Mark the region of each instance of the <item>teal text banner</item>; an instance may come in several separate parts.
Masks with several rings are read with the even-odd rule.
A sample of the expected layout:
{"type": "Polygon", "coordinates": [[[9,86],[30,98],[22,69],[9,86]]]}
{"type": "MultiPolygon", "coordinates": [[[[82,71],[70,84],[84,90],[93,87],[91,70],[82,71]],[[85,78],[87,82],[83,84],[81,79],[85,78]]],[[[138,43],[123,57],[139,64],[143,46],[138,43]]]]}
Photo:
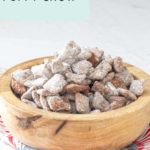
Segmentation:
{"type": "Polygon", "coordinates": [[[61,21],[80,21],[88,19],[89,15],[90,8],[90,0],[0,0],[0,20],[42,20],[61,21]]]}

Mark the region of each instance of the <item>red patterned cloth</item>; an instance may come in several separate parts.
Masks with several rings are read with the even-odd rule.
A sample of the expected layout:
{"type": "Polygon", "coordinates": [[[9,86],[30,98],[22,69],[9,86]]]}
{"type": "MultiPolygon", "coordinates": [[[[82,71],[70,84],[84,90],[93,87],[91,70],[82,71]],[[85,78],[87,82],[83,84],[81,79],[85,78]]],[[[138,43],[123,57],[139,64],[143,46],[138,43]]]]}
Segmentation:
{"type": "MultiPolygon", "coordinates": [[[[2,120],[0,116],[0,138],[1,144],[3,141],[3,144],[7,145],[7,146],[12,148],[12,150],[36,150],[32,148],[27,146],[15,139],[13,137],[9,132],[4,125],[3,121],[2,120]]],[[[145,133],[138,138],[133,144],[128,147],[123,149],[124,150],[150,150],[150,126],[145,132],[145,133]]]]}
{"type": "Polygon", "coordinates": [[[148,127],[148,128],[143,135],[134,142],[135,145],[137,145],[137,150],[150,150],[150,127],[148,127]]]}

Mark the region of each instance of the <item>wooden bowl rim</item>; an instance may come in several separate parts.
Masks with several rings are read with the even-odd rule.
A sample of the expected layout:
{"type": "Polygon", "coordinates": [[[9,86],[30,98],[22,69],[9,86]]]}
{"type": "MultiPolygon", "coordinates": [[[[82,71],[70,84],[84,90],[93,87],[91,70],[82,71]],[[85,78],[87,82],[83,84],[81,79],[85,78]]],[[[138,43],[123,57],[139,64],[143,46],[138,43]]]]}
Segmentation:
{"type": "Polygon", "coordinates": [[[142,96],[141,96],[134,102],[124,107],[114,110],[97,114],[68,114],[56,112],[51,112],[47,111],[37,108],[35,108],[23,102],[18,98],[14,95],[10,87],[10,79],[12,72],[18,69],[23,69],[31,67],[33,62],[36,62],[36,64],[40,64],[42,63],[44,59],[50,59],[50,60],[54,58],[53,56],[48,56],[50,57],[42,57],[23,62],[10,68],[11,69],[6,70],[0,78],[0,83],[4,82],[2,83],[4,84],[0,84],[0,101],[2,101],[6,103],[13,108],[17,110],[28,114],[29,116],[33,115],[42,115],[43,118],[47,118],[57,120],[63,120],[82,121],[94,121],[100,120],[100,121],[108,119],[111,119],[123,116],[124,115],[132,113],[141,109],[150,102],[150,76],[146,73],[140,69],[132,65],[128,64],[126,64],[127,68],[134,68],[134,70],[135,71],[131,72],[139,78],[141,78],[141,75],[136,74],[136,72],[140,72],[144,77],[147,81],[145,88],[146,91],[144,92],[142,96]]]}

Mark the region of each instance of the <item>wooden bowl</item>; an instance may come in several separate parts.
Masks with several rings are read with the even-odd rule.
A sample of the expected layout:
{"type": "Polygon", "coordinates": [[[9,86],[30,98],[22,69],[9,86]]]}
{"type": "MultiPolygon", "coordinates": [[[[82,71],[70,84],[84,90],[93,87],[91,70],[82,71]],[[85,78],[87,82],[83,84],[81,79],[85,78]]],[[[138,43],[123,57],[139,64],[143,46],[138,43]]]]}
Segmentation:
{"type": "MultiPolygon", "coordinates": [[[[140,136],[142,132],[146,129],[150,121],[150,76],[145,73],[141,70],[131,65],[127,65],[128,69],[135,75],[139,78],[147,79],[147,82],[145,86],[145,91],[143,95],[136,101],[125,107],[115,110],[98,114],[66,114],[60,113],[50,112],[35,108],[20,101],[12,92],[10,86],[11,73],[16,70],[21,68],[24,69],[43,62],[43,57],[38,59],[32,60],[15,66],[11,68],[4,73],[0,79],[0,114],[1,114],[5,124],[15,138],[30,146],[43,150],[118,150],[124,147],[133,142],[136,138],[140,136]]],[[[49,58],[52,59],[52,57],[49,58]]]]}

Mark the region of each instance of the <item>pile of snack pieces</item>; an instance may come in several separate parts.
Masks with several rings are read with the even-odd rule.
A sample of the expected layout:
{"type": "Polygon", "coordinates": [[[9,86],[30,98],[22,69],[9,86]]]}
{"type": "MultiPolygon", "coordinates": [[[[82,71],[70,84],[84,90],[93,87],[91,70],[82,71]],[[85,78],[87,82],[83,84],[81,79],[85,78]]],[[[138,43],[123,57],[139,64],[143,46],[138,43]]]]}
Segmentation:
{"type": "Polygon", "coordinates": [[[67,45],[65,49],[56,57],[50,61],[46,59],[43,64],[33,66],[30,68],[24,70],[20,69],[16,71],[12,74],[11,83],[11,87],[13,91],[16,95],[20,97],[21,101],[36,107],[49,111],[78,114],[97,113],[103,112],[119,108],[129,104],[137,99],[143,93],[144,89],[144,79],[136,79],[126,68],[123,63],[122,58],[118,57],[113,59],[110,55],[106,56],[104,55],[104,51],[98,48],[91,48],[81,49],[75,42],[71,41],[67,45]]]}

